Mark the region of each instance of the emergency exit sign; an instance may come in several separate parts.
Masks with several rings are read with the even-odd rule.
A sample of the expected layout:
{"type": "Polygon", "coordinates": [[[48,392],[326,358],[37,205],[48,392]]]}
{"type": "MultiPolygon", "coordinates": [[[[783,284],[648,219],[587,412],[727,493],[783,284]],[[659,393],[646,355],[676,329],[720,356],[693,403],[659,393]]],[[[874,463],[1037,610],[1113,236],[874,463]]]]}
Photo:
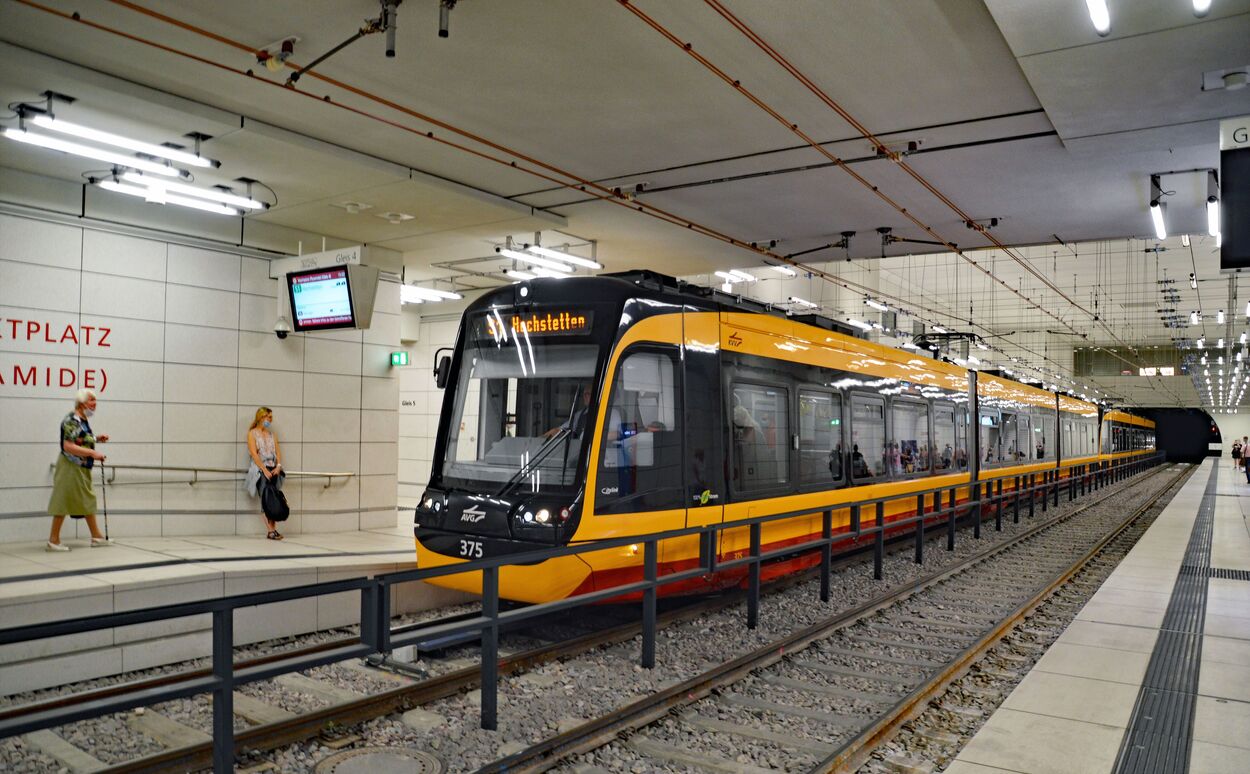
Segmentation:
{"type": "Polygon", "coordinates": [[[407,366],[409,363],[409,353],[406,351],[397,351],[391,353],[390,357],[392,366],[407,366]]]}

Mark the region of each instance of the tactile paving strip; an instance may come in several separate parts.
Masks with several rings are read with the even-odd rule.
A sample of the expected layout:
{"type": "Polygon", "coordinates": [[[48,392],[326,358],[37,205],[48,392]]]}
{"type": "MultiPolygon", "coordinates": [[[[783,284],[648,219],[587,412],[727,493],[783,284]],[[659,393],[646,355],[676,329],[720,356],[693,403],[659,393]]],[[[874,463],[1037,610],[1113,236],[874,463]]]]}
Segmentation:
{"type": "Polygon", "coordinates": [[[1117,774],[1139,774],[1188,771],[1200,665],[1214,522],[1215,489],[1218,477],[1218,466],[1213,466],[1163,623],[1113,770],[1117,774]]]}
{"type": "Polygon", "coordinates": [[[1244,570],[1221,568],[1205,568],[1188,565],[1183,565],[1180,571],[1182,575],[1196,575],[1211,578],[1250,581],[1250,571],[1244,570]]]}

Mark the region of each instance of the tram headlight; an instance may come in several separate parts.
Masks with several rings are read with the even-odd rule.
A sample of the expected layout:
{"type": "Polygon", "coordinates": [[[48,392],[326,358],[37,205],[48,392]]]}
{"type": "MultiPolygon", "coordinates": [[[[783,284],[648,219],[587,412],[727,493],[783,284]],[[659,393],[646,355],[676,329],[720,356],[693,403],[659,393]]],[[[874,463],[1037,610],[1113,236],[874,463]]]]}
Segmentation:
{"type": "Polygon", "coordinates": [[[551,517],[550,510],[543,508],[538,510],[534,517],[537,522],[541,524],[545,524],[549,523],[551,517]]]}
{"type": "Polygon", "coordinates": [[[423,507],[427,510],[433,510],[435,501],[433,497],[427,496],[423,502],[423,507]]]}

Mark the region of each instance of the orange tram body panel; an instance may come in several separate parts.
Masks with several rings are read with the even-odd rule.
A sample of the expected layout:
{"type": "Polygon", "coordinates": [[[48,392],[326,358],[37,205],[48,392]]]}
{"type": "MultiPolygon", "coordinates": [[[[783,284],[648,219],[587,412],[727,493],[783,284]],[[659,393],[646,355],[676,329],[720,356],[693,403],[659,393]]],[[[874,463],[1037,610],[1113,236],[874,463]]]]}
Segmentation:
{"type": "MultiPolygon", "coordinates": [[[[771,552],[819,538],[824,510],[831,510],[835,536],[851,530],[850,503],[954,486],[958,502],[968,500],[973,466],[981,480],[1003,477],[1004,492],[1032,474],[1052,473],[1063,464],[1097,465],[1153,449],[1153,423],[1120,411],[1100,415],[1092,403],[931,358],[913,349],[895,349],[829,329],[828,321],[784,317],[719,297],[696,294],[665,277],[641,275],[531,281],[488,293],[466,310],[451,359],[440,368],[446,387],[430,483],[414,514],[418,567],[442,567],[478,558],[739,521],[785,512],[803,515],[762,524],[762,551],[771,552]],[[1111,445],[1100,442],[1099,431],[1113,434],[1111,445]]],[[[501,568],[500,596],[525,603],[549,601],[642,579],[642,543],[501,568]]],[[[693,568],[699,563],[699,537],[689,536],[659,543],[660,574],[693,568]]],[[[661,594],[696,593],[743,582],[741,568],[664,586],[661,594]]],[[[749,528],[744,526],[719,531],[718,561],[734,560],[749,552],[749,528]]],[[[816,564],[820,553],[809,551],[764,566],[762,578],[776,577],[816,564]]],[[[916,497],[900,497],[884,507],[884,524],[915,516],[916,497]]],[[[464,572],[430,582],[480,594],[481,572],[464,572]]],[[[876,512],[864,509],[861,526],[875,527],[876,512]]]]}

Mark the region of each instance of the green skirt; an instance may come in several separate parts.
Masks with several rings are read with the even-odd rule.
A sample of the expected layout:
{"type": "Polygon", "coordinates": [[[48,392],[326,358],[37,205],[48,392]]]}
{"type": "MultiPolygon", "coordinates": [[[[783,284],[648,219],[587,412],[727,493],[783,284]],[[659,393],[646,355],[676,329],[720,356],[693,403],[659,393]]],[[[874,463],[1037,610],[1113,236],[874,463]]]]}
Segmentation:
{"type": "Polygon", "coordinates": [[[81,467],[67,460],[63,455],[59,455],[54,474],[52,494],[48,506],[48,512],[53,515],[71,515],[76,516],[95,515],[97,506],[92,483],[92,469],[81,467]]]}

